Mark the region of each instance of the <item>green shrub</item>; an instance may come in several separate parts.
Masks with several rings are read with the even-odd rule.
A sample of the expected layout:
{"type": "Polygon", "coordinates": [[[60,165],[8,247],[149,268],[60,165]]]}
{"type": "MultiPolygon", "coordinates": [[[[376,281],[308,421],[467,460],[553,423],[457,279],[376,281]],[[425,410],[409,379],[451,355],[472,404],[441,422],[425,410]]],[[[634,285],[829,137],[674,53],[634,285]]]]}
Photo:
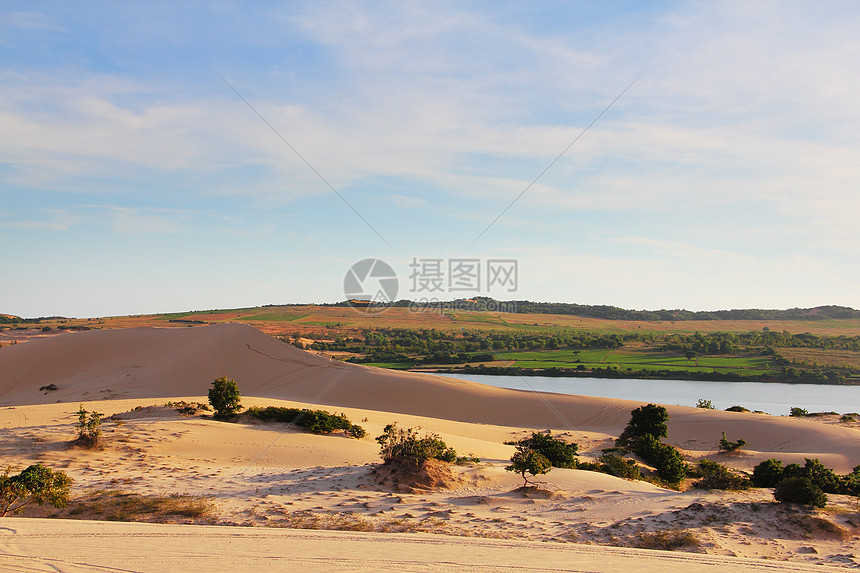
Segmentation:
{"type": "Polygon", "coordinates": [[[805,417],[809,416],[808,410],[798,407],[791,407],[789,416],[794,417],[805,417]]]}
{"type": "Polygon", "coordinates": [[[568,443],[561,439],[553,437],[549,434],[533,432],[531,437],[522,439],[512,444],[536,451],[542,454],[550,463],[553,467],[564,468],[577,468],[578,445],[574,443],[568,443]]]}
{"type": "Polygon", "coordinates": [[[725,466],[709,460],[701,460],[699,463],[699,472],[703,478],[693,483],[694,487],[700,489],[743,490],[751,488],[751,480],[746,476],[735,473],[725,466]]]}
{"type": "Polygon", "coordinates": [[[530,482],[526,476],[526,472],[535,477],[539,475],[548,473],[552,467],[549,460],[539,452],[521,446],[517,446],[517,450],[511,458],[511,465],[504,468],[508,471],[519,473],[524,479],[524,487],[528,486],[530,482]]]}
{"type": "Polygon", "coordinates": [[[842,485],[842,481],[832,469],[826,467],[817,459],[810,459],[806,458],[802,476],[807,478],[824,492],[834,494],[843,493],[842,485]]]}
{"type": "Polygon", "coordinates": [[[208,393],[208,399],[214,411],[214,418],[223,420],[240,411],[242,407],[240,404],[240,393],[235,380],[223,376],[213,381],[212,386],[208,393]]]}
{"type": "Polygon", "coordinates": [[[783,503],[792,503],[822,508],[827,504],[827,497],[823,491],[810,480],[804,477],[791,477],[783,480],[777,484],[774,492],[774,496],[777,501],[783,503]]]}
{"type": "Polygon", "coordinates": [[[375,439],[380,445],[380,454],[385,464],[398,463],[413,463],[417,465],[429,459],[436,459],[451,463],[458,461],[456,451],[446,445],[439,435],[430,433],[421,437],[416,429],[410,428],[399,428],[396,423],[385,426],[383,434],[375,439]]]}
{"type": "Polygon", "coordinates": [[[771,488],[776,486],[784,477],[784,469],[780,460],[774,459],[768,459],[755,466],[753,470],[752,483],[755,487],[766,488],[771,488]]]}
{"type": "Polygon", "coordinates": [[[718,443],[718,451],[726,453],[731,453],[739,451],[746,443],[744,439],[740,439],[737,441],[731,441],[727,440],[725,432],[722,432],[722,437],[718,443]]]}
{"type": "Polygon", "coordinates": [[[686,477],[687,465],[679,451],[673,446],[661,443],[658,439],[650,435],[638,437],[631,445],[631,450],[646,462],[654,467],[659,478],[671,484],[678,484],[686,477]]]}
{"type": "Polygon", "coordinates": [[[321,434],[326,434],[341,430],[348,435],[360,439],[366,436],[366,431],[360,426],[351,423],[349,419],[343,414],[332,414],[328,411],[269,406],[264,408],[250,407],[246,413],[255,418],[265,421],[287,423],[299,426],[312,433],[321,434]]]}
{"type": "Polygon", "coordinates": [[[744,407],[737,405],[729,407],[725,409],[725,411],[746,413],[750,412],[750,410],[744,407]]]}
{"type": "Polygon", "coordinates": [[[696,408],[712,410],[716,408],[712,405],[712,404],[711,400],[702,399],[698,399],[697,401],[696,408]]]}
{"type": "Polygon", "coordinates": [[[628,447],[638,438],[645,436],[651,436],[658,440],[663,437],[667,437],[668,427],[666,423],[668,420],[668,413],[665,407],[653,404],[649,404],[635,409],[631,412],[631,418],[622,434],[616,441],[616,446],[623,447],[628,447]]]}
{"type": "Polygon", "coordinates": [[[625,479],[638,480],[643,479],[640,469],[634,460],[623,458],[617,455],[604,453],[599,460],[601,468],[599,471],[625,479]]]}
{"type": "Polygon", "coordinates": [[[82,404],[79,406],[77,427],[78,437],[72,442],[76,445],[92,448],[98,447],[101,442],[101,419],[104,414],[93,411],[92,413],[84,409],[82,404]]]}
{"type": "Polygon", "coordinates": [[[57,508],[66,507],[72,481],[63,471],[54,471],[40,464],[34,464],[21,471],[18,475],[10,476],[11,469],[7,468],[4,474],[0,478],[0,517],[4,517],[10,513],[18,513],[26,506],[32,503],[40,505],[48,503],[57,508]]]}

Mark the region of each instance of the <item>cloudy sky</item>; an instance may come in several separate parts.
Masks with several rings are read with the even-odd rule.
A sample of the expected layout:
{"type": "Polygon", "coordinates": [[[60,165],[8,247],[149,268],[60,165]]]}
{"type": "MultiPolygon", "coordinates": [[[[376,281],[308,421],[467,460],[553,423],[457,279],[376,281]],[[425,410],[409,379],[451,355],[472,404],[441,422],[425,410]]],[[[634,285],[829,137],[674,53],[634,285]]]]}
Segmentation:
{"type": "MultiPolygon", "coordinates": [[[[124,3],[120,2],[4,2],[0,15],[0,312],[29,316],[94,316],[344,300],[343,279],[352,263],[368,257],[388,261],[400,277],[399,299],[429,296],[411,289],[412,260],[517,259],[518,291],[511,293],[482,284],[474,294],[655,309],[781,308],[834,304],[860,307],[860,38],[860,6],[855,2],[433,2],[124,3]],[[573,145],[526,192],[522,193],[573,141],[573,145]]],[[[464,294],[430,293],[446,300],[464,294]]]]}

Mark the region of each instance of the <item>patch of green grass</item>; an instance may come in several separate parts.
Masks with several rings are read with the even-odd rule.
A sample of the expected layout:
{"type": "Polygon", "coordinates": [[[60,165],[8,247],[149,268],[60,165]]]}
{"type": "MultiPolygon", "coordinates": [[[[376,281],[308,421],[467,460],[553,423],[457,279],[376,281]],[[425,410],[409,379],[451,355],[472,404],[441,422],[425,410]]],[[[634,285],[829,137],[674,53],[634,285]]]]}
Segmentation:
{"type": "Polygon", "coordinates": [[[236,320],[245,321],[261,321],[284,322],[294,321],[308,316],[307,314],[285,313],[263,313],[261,314],[253,314],[240,317],[236,320]]]}
{"type": "Polygon", "coordinates": [[[363,365],[390,369],[405,370],[413,367],[416,363],[408,362],[376,362],[372,363],[363,363],[363,365]]]}

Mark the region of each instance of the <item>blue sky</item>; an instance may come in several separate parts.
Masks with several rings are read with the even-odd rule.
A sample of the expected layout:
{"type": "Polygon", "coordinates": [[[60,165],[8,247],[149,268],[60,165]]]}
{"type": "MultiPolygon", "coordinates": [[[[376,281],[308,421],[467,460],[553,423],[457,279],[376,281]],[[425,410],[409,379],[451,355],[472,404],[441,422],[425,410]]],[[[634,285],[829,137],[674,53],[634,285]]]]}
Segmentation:
{"type": "Polygon", "coordinates": [[[401,278],[401,297],[422,296],[407,290],[412,258],[518,259],[518,291],[475,294],[641,308],[783,308],[836,303],[860,308],[860,73],[860,7],[855,2],[321,2],[241,3],[5,2],[0,15],[0,311],[25,316],[97,316],[341,300],[346,270],[357,260],[375,256],[392,264],[401,278]],[[528,192],[473,245],[476,236],[635,79],[635,83],[528,192]],[[226,85],[225,79],[376,229],[372,230],[226,85]]]}

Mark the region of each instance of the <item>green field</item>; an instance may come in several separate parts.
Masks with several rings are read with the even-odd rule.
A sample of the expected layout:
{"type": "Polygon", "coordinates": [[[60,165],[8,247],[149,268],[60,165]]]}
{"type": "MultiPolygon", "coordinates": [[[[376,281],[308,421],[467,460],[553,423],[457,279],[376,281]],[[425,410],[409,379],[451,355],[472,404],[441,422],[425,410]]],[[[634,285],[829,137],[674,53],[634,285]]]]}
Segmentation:
{"type": "MultiPolygon", "coordinates": [[[[590,349],[586,350],[549,350],[526,352],[502,352],[495,354],[496,361],[514,361],[514,367],[529,369],[562,368],[576,368],[580,366],[586,369],[614,367],[624,370],[636,371],[643,370],[663,370],[705,372],[729,372],[749,375],[768,374],[775,374],[779,371],[770,358],[758,356],[708,356],[689,359],[677,353],[662,352],[651,350],[611,350],[590,349]]],[[[486,364],[491,367],[492,362],[486,364]]]]}

